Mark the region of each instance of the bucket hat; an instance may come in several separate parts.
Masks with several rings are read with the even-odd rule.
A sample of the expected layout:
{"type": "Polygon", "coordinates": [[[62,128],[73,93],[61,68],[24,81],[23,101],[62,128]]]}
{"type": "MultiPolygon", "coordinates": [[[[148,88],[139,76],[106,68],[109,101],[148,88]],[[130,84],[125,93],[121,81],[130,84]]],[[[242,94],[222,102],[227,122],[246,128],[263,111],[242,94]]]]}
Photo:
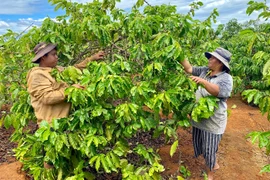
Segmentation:
{"type": "Polygon", "coordinates": [[[51,51],[56,48],[57,45],[55,44],[42,42],[42,43],[37,44],[34,49],[35,56],[32,60],[33,63],[37,63],[38,60],[46,54],[50,52],[51,51]]]}
{"type": "Polygon", "coordinates": [[[209,59],[209,57],[210,59],[212,55],[213,56],[215,57],[225,65],[228,70],[230,70],[230,66],[229,65],[230,59],[232,54],[227,50],[223,48],[220,47],[218,48],[213,52],[205,52],[205,57],[209,59]]]}

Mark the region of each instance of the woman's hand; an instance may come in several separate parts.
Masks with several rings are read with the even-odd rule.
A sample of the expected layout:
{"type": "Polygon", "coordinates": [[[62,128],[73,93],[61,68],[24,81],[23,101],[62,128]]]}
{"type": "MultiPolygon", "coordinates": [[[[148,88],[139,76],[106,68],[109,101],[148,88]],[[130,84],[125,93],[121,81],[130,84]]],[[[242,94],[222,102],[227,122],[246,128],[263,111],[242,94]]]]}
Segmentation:
{"type": "Polygon", "coordinates": [[[197,76],[190,76],[192,80],[198,84],[204,84],[204,83],[206,80],[197,76]]]}
{"type": "Polygon", "coordinates": [[[219,92],[219,90],[220,90],[218,85],[213,83],[209,82],[206,80],[197,76],[190,76],[190,77],[195,83],[200,84],[212,95],[214,96],[218,96],[219,92]]]}

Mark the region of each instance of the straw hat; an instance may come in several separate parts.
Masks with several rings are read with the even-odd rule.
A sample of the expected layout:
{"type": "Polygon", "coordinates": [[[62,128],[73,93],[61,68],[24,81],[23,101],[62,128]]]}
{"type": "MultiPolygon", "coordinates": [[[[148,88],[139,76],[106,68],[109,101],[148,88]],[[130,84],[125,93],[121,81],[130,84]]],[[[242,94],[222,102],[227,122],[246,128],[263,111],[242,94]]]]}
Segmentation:
{"type": "Polygon", "coordinates": [[[227,50],[223,48],[220,47],[218,48],[213,52],[205,52],[205,55],[208,59],[212,57],[210,56],[213,56],[217,58],[219,60],[225,65],[228,70],[230,70],[230,66],[229,65],[230,59],[232,54],[227,50]]]}
{"type": "Polygon", "coordinates": [[[43,42],[38,44],[37,44],[34,49],[35,56],[32,60],[33,63],[37,63],[38,60],[46,54],[50,52],[51,51],[56,48],[56,46],[58,45],[54,44],[49,43],[49,44],[43,42]]]}

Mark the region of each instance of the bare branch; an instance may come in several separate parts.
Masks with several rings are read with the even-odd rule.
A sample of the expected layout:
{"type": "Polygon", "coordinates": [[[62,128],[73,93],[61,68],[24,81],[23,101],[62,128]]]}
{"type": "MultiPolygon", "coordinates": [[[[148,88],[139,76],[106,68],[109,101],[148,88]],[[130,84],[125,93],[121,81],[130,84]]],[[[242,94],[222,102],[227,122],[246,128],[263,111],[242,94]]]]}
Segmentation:
{"type": "Polygon", "coordinates": [[[16,39],[22,35],[25,31],[31,27],[34,23],[31,23],[28,27],[21,32],[16,38],[16,39]]]}
{"type": "Polygon", "coordinates": [[[147,5],[151,6],[153,5],[151,5],[145,0],[144,1],[147,5]]]}

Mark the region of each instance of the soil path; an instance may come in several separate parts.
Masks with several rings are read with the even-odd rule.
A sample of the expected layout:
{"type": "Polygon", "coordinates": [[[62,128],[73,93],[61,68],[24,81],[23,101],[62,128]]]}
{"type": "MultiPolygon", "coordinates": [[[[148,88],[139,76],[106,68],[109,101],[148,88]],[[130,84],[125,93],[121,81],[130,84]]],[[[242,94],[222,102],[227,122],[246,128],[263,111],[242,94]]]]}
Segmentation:
{"type": "MultiPolygon", "coordinates": [[[[244,137],[251,131],[270,131],[270,122],[268,122],[266,116],[262,116],[258,108],[249,106],[243,102],[239,96],[235,96],[228,100],[228,107],[230,114],[226,131],[219,147],[218,160],[220,168],[215,174],[215,180],[226,180],[230,179],[237,180],[263,180],[270,179],[270,174],[259,174],[261,168],[265,165],[270,163],[269,157],[267,157],[261,149],[259,149],[257,145],[253,145],[249,140],[244,137]],[[236,108],[232,109],[232,105],[236,105],[236,108]]],[[[184,130],[180,128],[178,132],[180,141],[179,142],[179,149],[172,158],[169,155],[170,149],[170,145],[160,148],[159,152],[162,158],[163,163],[166,169],[164,173],[164,179],[168,179],[174,173],[178,172],[180,150],[181,152],[181,157],[182,165],[186,166],[191,173],[190,180],[198,180],[203,179],[202,174],[204,161],[202,157],[195,159],[193,156],[193,149],[191,139],[191,128],[184,130]]],[[[8,156],[9,152],[6,151],[5,155],[1,154],[1,159],[5,159],[5,162],[0,162],[0,180],[26,180],[25,175],[20,171],[21,164],[17,162],[12,157],[8,156]]],[[[4,138],[3,139],[4,130],[2,127],[0,130],[1,144],[3,144],[4,138]]],[[[1,152],[5,149],[1,147],[1,152]]]]}

